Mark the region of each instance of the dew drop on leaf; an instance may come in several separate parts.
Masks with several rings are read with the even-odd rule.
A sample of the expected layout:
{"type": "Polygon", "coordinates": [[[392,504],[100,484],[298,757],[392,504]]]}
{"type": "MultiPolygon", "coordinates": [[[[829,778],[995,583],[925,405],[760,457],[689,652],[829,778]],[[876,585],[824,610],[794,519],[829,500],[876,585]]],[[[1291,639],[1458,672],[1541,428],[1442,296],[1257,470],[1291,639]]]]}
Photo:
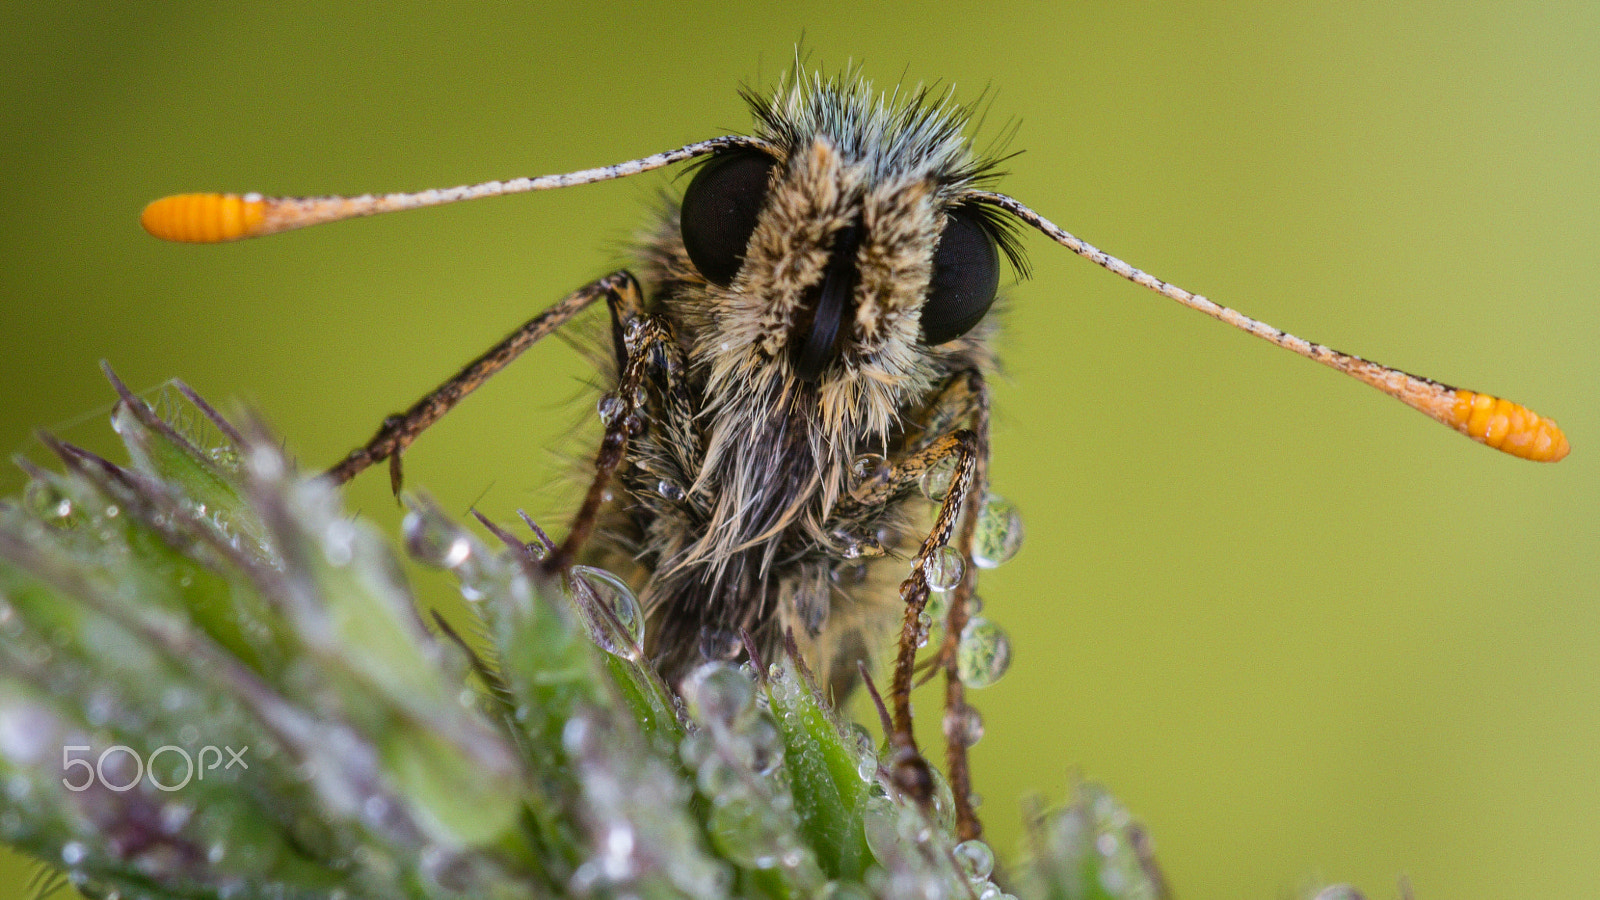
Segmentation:
{"type": "Polygon", "coordinates": [[[953,848],[953,855],[962,872],[969,881],[977,882],[986,881],[994,868],[994,853],[982,840],[967,840],[953,848]]]}
{"type": "Polygon", "coordinates": [[[784,760],[784,745],[782,735],[773,721],[764,715],[754,720],[743,736],[749,745],[751,757],[751,768],[756,775],[764,777],[773,774],[784,760]]]}
{"type": "Polygon", "coordinates": [[[575,592],[580,592],[580,606],[587,606],[586,612],[593,624],[591,631],[597,644],[606,651],[622,658],[637,660],[642,654],[641,647],[644,635],[645,619],[640,603],[628,585],[615,575],[602,569],[585,566],[575,566],[571,569],[575,592]]]}
{"type": "Polygon", "coordinates": [[[28,509],[44,521],[59,527],[70,527],[76,523],[80,517],[75,516],[77,509],[72,499],[48,482],[42,479],[29,482],[25,491],[24,501],[28,509]]]}
{"type": "Polygon", "coordinates": [[[709,662],[694,669],[682,683],[681,690],[692,715],[700,721],[733,727],[754,711],[755,703],[755,687],[751,679],[736,667],[724,662],[709,662]]]}
{"type": "Polygon", "coordinates": [[[413,504],[404,517],[402,530],[407,552],[418,562],[432,567],[453,570],[465,564],[472,556],[473,548],[470,536],[429,503],[419,502],[413,504]]]}
{"type": "Polygon", "coordinates": [[[774,814],[768,807],[749,798],[741,798],[716,807],[712,810],[707,826],[712,843],[730,860],[743,867],[760,869],[773,868],[780,863],[780,836],[774,814]]]}

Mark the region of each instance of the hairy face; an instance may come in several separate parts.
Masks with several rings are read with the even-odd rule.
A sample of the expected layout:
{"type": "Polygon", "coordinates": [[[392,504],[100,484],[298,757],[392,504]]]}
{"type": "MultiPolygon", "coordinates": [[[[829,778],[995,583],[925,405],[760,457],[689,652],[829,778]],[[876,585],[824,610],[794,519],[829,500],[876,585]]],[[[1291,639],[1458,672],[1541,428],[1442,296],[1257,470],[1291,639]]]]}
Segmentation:
{"type": "Polygon", "coordinates": [[[762,359],[784,366],[802,380],[817,381],[831,369],[880,369],[883,376],[907,376],[921,332],[918,317],[927,289],[944,212],[936,207],[932,187],[925,178],[913,177],[875,183],[867,164],[845,159],[827,136],[819,136],[773,167],[764,208],[747,246],[744,265],[715,317],[719,339],[735,347],[748,347],[762,359]]]}
{"type": "Polygon", "coordinates": [[[923,395],[958,360],[969,365],[986,329],[978,328],[995,298],[1005,235],[988,210],[970,199],[987,170],[960,135],[958,111],[927,103],[895,108],[862,91],[800,87],[755,105],[760,128],[747,144],[712,155],[685,192],[672,266],[678,277],[678,314],[694,320],[692,354],[716,382],[767,397],[813,396],[826,426],[886,436],[909,399],[923,395]]]}

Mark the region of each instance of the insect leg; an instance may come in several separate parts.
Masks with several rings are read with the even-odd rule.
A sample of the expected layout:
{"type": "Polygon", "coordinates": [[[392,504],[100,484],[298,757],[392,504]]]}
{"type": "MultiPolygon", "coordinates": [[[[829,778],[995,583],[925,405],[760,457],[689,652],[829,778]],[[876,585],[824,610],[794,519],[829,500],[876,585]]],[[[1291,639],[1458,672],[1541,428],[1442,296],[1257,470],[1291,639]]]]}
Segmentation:
{"type": "Polygon", "coordinates": [[[636,280],[627,271],[619,271],[606,276],[574,292],[527,322],[402,413],[387,417],[373,437],[327,471],[326,477],[341,485],[371,465],[387,458],[390,462],[391,487],[397,494],[402,484],[401,453],[425,430],[490,377],[508,365],[533,344],[557,329],[602,296],[615,303],[640,307],[640,292],[636,280]]]}
{"type": "MultiPolygon", "coordinates": [[[[982,499],[987,490],[989,395],[983,375],[971,370],[952,376],[921,418],[921,434],[910,441],[911,453],[893,467],[893,472],[858,487],[851,500],[881,505],[952,454],[950,439],[959,434],[970,434],[971,472],[961,496],[954,478],[938,518],[942,524],[949,509],[959,516],[968,496],[982,499]],[[969,431],[951,433],[958,423],[967,424],[969,431]]],[[[971,780],[967,757],[969,741],[964,729],[970,713],[965,701],[965,687],[957,675],[956,647],[969,616],[969,603],[976,586],[976,567],[972,560],[977,517],[976,505],[959,518],[955,541],[963,563],[961,578],[953,589],[945,624],[945,638],[930,664],[945,674],[946,771],[954,798],[958,833],[963,841],[981,836],[982,828],[970,801],[971,780]]],[[[903,632],[898,662],[910,659],[903,632]]],[[[891,691],[899,711],[900,681],[894,681],[891,691]]],[[[920,595],[926,603],[925,581],[920,595]]],[[[942,525],[936,524],[934,531],[937,536],[942,525]]],[[[921,553],[916,566],[924,564],[921,553]]],[[[963,461],[958,459],[958,477],[963,461]]],[[[915,651],[914,639],[909,652],[915,651]]]]}
{"type": "Polygon", "coordinates": [[[918,468],[925,470],[952,454],[956,460],[956,469],[932,529],[913,560],[912,571],[899,590],[905,609],[898,649],[890,686],[893,726],[890,742],[894,752],[892,773],[896,786],[920,803],[926,804],[932,796],[932,773],[918,750],[912,730],[910,696],[921,627],[920,619],[928,601],[929,587],[927,571],[938,551],[948,543],[978,468],[981,445],[977,432],[964,429],[937,439],[895,468],[905,472],[918,468]]]}
{"type": "Polygon", "coordinates": [[[977,574],[973,551],[979,515],[987,492],[987,469],[989,457],[989,394],[983,377],[975,371],[967,373],[966,383],[971,425],[978,447],[968,493],[976,502],[967,505],[966,514],[961,518],[956,544],[963,562],[962,574],[952,593],[946,617],[944,640],[938,658],[945,675],[945,716],[942,729],[946,739],[946,772],[952,790],[958,836],[964,841],[981,838],[982,826],[971,803],[971,776],[967,755],[971,740],[968,729],[972,712],[965,702],[965,685],[959,678],[956,649],[969,617],[969,604],[975,590],[977,574]]]}
{"type": "MultiPolygon", "coordinates": [[[[980,420],[987,423],[988,394],[982,376],[973,369],[951,376],[914,423],[915,431],[908,435],[902,456],[891,466],[881,468],[870,477],[855,485],[846,499],[846,510],[881,507],[915,487],[926,473],[951,457],[948,445],[940,445],[963,427],[971,427],[980,420]]],[[[986,442],[987,430],[981,430],[981,434],[986,442]]]]}
{"type": "Polygon", "coordinates": [[[602,401],[602,419],[605,429],[595,461],[594,476],[566,537],[543,562],[546,573],[564,573],[594,529],[611,477],[624,459],[629,440],[644,432],[648,381],[653,374],[661,379],[662,394],[671,399],[675,374],[683,369],[682,353],[665,319],[645,314],[636,287],[607,296],[613,319],[616,350],[621,363],[617,388],[602,401]]]}

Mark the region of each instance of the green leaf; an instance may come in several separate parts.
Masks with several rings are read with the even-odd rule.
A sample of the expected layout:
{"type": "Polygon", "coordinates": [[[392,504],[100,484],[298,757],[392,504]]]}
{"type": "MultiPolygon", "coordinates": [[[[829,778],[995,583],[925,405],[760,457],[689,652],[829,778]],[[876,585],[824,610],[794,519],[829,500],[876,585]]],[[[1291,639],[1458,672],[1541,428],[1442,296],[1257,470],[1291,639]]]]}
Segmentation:
{"type": "MultiPolygon", "coordinates": [[[[987,858],[987,848],[958,847],[945,817],[893,799],[869,742],[838,720],[792,654],[765,671],[710,662],[688,675],[682,703],[642,659],[638,634],[644,615],[624,584],[598,569],[563,578],[544,571],[540,549],[479,517],[495,540],[486,543],[420,496],[408,496],[403,546],[416,560],[453,573],[482,630],[469,638],[427,626],[389,542],[343,510],[335,487],[300,475],[262,425],[236,428],[179,386],[194,408],[167,403],[165,419],[117,384],[123,400],[112,417],[132,460],[124,467],[47,438],[64,471],[27,469],[30,481],[21,502],[0,503],[0,782],[6,789],[0,840],[64,867],[87,896],[320,898],[335,894],[439,900],[541,896],[755,897],[986,896],[999,888],[958,861],[987,858]],[[204,448],[188,437],[206,420],[224,442],[204,448]]],[[[1056,897],[1149,897],[1159,887],[1125,812],[1101,792],[1086,789],[1068,810],[1035,823],[1033,858],[1019,870],[1030,893],[1056,897]]]]}

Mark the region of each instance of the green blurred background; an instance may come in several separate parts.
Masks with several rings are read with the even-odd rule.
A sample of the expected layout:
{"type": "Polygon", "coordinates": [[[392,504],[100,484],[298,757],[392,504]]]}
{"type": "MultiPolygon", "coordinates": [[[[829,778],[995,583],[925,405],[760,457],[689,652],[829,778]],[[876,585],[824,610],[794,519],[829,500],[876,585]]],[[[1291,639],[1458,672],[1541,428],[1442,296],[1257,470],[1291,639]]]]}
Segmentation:
{"type": "MultiPolygon", "coordinates": [[[[1560,420],[1576,448],[1558,467],[1524,464],[1472,444],[1365,388],[1148,294],[1032,237],[1033,280],[1013,288],[997,402],[994,483],[1023,506],[1029,531],[1022,555],[982,581],[988,611],[1011,630],[1018,655],[1008,678],[976,695],[989,729],[974,758],[991,840],[1006,854],[1019,842],[1019,796],[1061,798],[1078,775],[1104,781],[1146,822],[1180,897],[1276,897],[1317,879],[1353,881],[1382,898],[1406,875],[1421,898],[1592,895],[1600,837],[1600,549],[1596,523],[1600,203],[1600,6],[1591,2],[1202,4],[590,4],[585,10],[471,3],[88,4],[56,1],[1,9],[0,450],[38,454],[28,435],[40,425],[89,447],[111,448],[101,358],[139,390],[179,375],[214,400],[247,399],[318,469],[533,312],[626,259],[626,245],[660,192],[682,189],[670,174],[344,224],[218,248],[161,245],[136,227],[141,204],[169,192],[215,189],[299,194],[421,188],[598,166],[748,126],[737,86],[770,86],[802,39],[811,60],[834,69],[856,59],[881,87],[928,80],[994,99],[983,134],[1020,122],[1007,190],[1080,235],[1157,274],[1297,333],[1453,383],[1510,396],[1560,420]]],[[[407,476],[456,512],[558,514],[572,497],[549,447],[593,410],[576,353],[553,341],[483,389],[411,451],[407,476]]],[[[398,517],[380,472],[357,483],[351,502],[392,530],[398,517]]],[[[1,899],[21,896],[21,867],[0,870],[1,899]]]]}

